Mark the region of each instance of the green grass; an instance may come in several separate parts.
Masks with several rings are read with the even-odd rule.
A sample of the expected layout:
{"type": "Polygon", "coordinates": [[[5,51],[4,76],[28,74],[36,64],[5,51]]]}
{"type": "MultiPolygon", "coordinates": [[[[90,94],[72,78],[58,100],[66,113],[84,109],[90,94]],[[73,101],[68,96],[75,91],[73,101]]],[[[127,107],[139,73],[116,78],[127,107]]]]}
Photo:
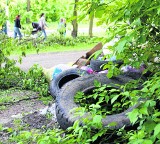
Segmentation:
{"type": "MultiPolygon", "coordinates": [[[[46,46],[48,47],[41,45],[42,46],[38,48],[39,51],[38,52],[39,53],[45,53],[54,52],[58,52],[73,51],[79,51],[88,50],[94,47],[96,44],[94,43],[90,44],[80,43],[74,46],[69,46],[55,45],[57,44],[50,46],[46,46]]],[[[18,48],[17,48],[11,52],[11,55],[14,56],[21,55],[23,51],[22,49],[18,48]]],[[[29,48],[31,49],[26,49],[25,52],[27,54],[37,54],[37,50],[37,48],[29,48]]]]}
{"type": "Polygon", "coordinates": [[[41,53],[48,52],[57,52],[72,51],[79,51],[91,49],[95,44],[91,43],[93,44],[89,44],[80,43],[80,44],[75,45],[77,46],[65,46],[55,45],[48,47],[50,46],[46,47],[42,47],[39,52],[41,53]]]}

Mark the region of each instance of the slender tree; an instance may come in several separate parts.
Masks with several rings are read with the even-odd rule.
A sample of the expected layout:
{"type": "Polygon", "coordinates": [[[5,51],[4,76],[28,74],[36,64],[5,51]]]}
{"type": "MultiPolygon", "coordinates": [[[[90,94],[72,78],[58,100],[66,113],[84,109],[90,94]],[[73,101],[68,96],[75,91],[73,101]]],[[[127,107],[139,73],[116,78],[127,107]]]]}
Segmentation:
{"type": "Polygon", "coordinates": [[[89,15],[89,20],[90,18],[89,23],[89,36],[92,37],[93,35],[93,25],[94,17],[94,13],[90,14],[92,15],[89,15]]]}
{"type": "MultiPolygon", "coordinates": [[[[30,0],[27,0],[27,12],[31,11],[30,10],[30,0]]],[[[26,18],[26,23],[29,23],[30,21],[30,19],[28,18],[26,18]]]]}
{"type": "Polygon", "coordinates": [[[73,27],[72,34],[71,32],[72,37],[75,37],[73,38],[77,37],[78,29],[77,16],[77,4],[78,0],[75,0],[74,8],[73,15],[74,18],[72,22],[73,27]]]}
{"type": "Polygon", "coordinates": [[[94,13],[94,4],[93,0],[91,2],[91,4],[90,9],[88,13],[89,15],[89,36],[92,37],[93,35],[93,27],[94,13]]]}

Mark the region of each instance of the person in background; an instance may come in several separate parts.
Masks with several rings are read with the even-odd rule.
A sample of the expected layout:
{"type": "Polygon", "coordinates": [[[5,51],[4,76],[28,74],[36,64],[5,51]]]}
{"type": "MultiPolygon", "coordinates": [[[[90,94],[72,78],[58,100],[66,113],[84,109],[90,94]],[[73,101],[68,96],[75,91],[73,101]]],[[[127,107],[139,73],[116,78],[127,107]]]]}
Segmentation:
{"type": "Polygon", "coordinates": [[[46,30],[45,32],[46,27],[48,27],[45,20],[45,16],[43,12],[40,16],[39,23],[39,27],[41,30],[44,36],[44,41],[47,37],[46,30]]]}
{"type": "Polygon", "coordinates": [[[63,18],[61,18],[58,26],[58,30],[60,34],[60,36],[65,36],[66,31],[65,22],[63,18]]]}
{"type": "Polygon", "coordinates": [[[20,16],[21,15],[17,15],[15,20],[14,21],[14,38],[18,37],[17,36],[18,33],[19,39],[23,38],[22,37],[22,35],[20,29],[21,29],[20,16]]]}

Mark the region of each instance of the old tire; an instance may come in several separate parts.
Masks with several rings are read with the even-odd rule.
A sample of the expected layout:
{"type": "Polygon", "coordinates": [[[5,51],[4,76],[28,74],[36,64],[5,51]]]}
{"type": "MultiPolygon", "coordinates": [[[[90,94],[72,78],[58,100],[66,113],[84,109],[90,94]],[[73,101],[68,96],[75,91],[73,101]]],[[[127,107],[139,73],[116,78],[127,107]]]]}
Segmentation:
{"type": "Polygon", "coordinates": [[[136,80],[140,78],[142,78],[143,80],[142,72],[124,72],[123,75],[127,77],[129,77],[133,79],[137,79],[136,80]]]}
{"type": "MultiPolygon", "coordinates": [[[[60,126],[62,129],[66,129],[71,126],[73,125],[74,121],[79,119],[78,117],[74,117],[73,119],[74,114],[69,111],[73,109],[79,107],[79,105],[74,102],[74,98],[75,94],[79,91],[84,91],[88,88],[93,88],[94,86],[94,80],[98,80],[99,81],[103,84],[110,84],[112,83],[115,88],[117,86],[114,84],[124,84],[131,80],[133,80],[132,79],[122,76],[118,76],[114,78],[110,79],[107,78],[105,74],[99,74],[95,75],[90,75],[81,77],[76,79],[71,82],[68,83],[64,86],[56,99],[56,111],[57,121],[59,122],[60,126]]],[[[117,123],[117,125],[113,127],[116,129],[118,129],[124,126],[124,125],[129,126],[130,124],[130,120],[127,118],[126,113],[133,110],[136,106],[134,107],[132,107],[125,111],[121,113],[113,115],[110,115],[105,118],[103,118],[102,122],[104,126],[106,126],[113,121],[117,123]]],[[[88,113],[84,114],[87,115],[88,115],[88,113]]]]}
{"type": "MultiPolygon", "coordinates": [[[[103,70],[102,65],[105,64],[106,64],[110,61],[104,61],[91,59],[90,64],[90,66],[94,71],[98,72],[103,70]]],[[[118,64],[118,66],[122,65],[123,63],[123,62],[119,60],[114,60],[116,61],[112,61],[113,63],[118,64]]]]}
{"type": "Polygon", "coordinates": [[[86,75],[87,73],[83,70],[76,68],[73,68],[66,70],[57,75],[58,76],[54,78],[50,83],[50,92],[53,97],[53,98],[57,98],[56,97],[60,91],[63,86],[70,81],[72,81],[72,80],[82,76],[82,75],[86,75]]]}

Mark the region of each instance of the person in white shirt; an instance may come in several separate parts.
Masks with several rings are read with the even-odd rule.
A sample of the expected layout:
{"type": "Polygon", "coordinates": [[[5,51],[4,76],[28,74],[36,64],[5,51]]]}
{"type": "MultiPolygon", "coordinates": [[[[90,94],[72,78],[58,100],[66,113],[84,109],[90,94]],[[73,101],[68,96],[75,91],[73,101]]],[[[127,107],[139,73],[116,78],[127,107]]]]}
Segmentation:
{"type": "Polygon", "coordinates": [[[44,35],[44,41],[47,37],[47,35],[45,30],[47,26],[45,19],[45,16],[43,12],[40,16],[39,23],[39,28],[40,28],[44,35]]]}

